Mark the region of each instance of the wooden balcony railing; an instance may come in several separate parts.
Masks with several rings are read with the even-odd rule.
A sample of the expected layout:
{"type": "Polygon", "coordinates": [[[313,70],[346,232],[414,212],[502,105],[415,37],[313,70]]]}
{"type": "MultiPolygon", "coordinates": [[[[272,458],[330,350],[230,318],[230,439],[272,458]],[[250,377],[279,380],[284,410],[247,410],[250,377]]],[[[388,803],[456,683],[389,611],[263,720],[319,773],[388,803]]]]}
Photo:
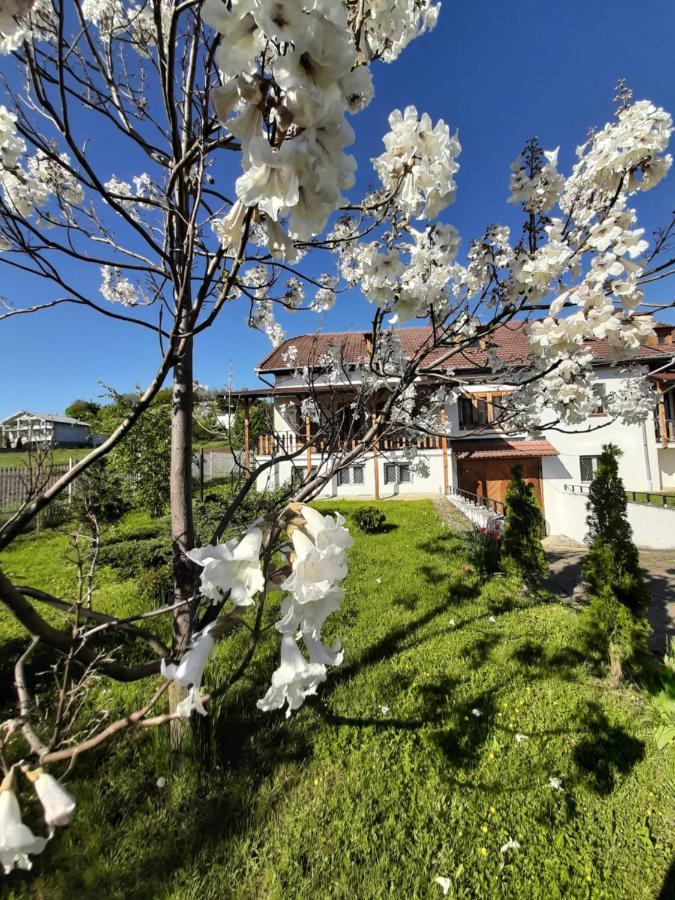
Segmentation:
{"type": "MultiPolygon", "coordinates": [[[[296,452],[310,447],[320,452],[325,452],[330,449],[342,451],[354,448],[359,443],[357,438],[337,442],[330,442],[320,437],[311,437],[309,442],[304,435],[291,431],[282,431],[259,436],[257,450],[259,456],[277,456],[296,452]]],[[[409,447],[414,443],[420,449],[442,449],[442,438],[436,435],[421,435],[414,437],[407,435],[397,436],[393,435],[379,439],[378,448],[383,451],[400,450],[409,447]]]]}

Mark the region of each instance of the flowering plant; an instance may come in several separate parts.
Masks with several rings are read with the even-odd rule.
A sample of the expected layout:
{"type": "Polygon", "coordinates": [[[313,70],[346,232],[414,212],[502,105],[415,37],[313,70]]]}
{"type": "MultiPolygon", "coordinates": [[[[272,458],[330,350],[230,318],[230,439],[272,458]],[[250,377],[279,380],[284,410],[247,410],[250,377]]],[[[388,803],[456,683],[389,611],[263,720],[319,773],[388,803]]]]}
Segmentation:
{"type": "Polygon", "coordinates": [[[467,532],[465,540],[468,559],[482,580],[486,580],[500,570],[502,547],[502,534],[499,520],[493,519],[484,527],[474,526],[472,530],[467,532]]]}

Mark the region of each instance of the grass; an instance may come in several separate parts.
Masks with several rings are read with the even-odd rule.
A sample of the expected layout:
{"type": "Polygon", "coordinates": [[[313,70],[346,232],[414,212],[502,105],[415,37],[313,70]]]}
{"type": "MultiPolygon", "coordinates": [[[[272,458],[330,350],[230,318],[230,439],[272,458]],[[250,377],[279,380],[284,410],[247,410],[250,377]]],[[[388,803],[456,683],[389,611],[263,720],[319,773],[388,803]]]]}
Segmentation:
{"type": "MultiPolygon", "coordinates": [[[[56,448],[51,451],[51,461],[53,465],[67,465],[71,458],[76,461],[87,455],[93,448],[56,448]]],[[[21,468],[28,467],[30,463],[29,453],[20,451],[3,451],[0,455],[0,468],[21,468]]]]}
{"type": "MultiPolygon", "coordinates": [[[[260,661],[203,724],[206,769],[189,763],[173,767],[163,732],[136,734],[82,760],[69,782],[79,801],[75,824],[59,833],[30,873],[14,873],[4,885],[12,898],[170,898],[174,900],[237,898],[440,898],[435,876],[449,876],[451,898],[655,898],[666,882],[675,846],[675,744],[658,753],[654,743],[655,718],[648,698],[632,687],[612,691],[584,665],[577,643],[576,613],[566,606],[524,593],[515,582],[499,577],[481,588],[467,568],[460,539],[441,524],[430,502],[379,503],[391,527],[383,534],[356,534],[344,606],[330,623],[346,649],[344,663],[292,719],[257,713],[254,700],[263,694],[279,650],[273,630],[260,648],[260,661]],[[510,837],[520,842],[520,850],[499,852],[510,837]],[[561,778],[563,791],[550,788],[549,777],[561,778]]],[[[4,554],[3,567],[37,586],[64,592],[73,573],[52,578],[64,551],[63,538],[44,535],[39,543],[24,538],[4,554]]],[[[112,570],[102,570],[98,606],[126,613],[140,603],[131,582],[117,582],[112,570]]],[[[242,632],[220,648],[208,676],[213,680],[232,669],[246,639],[242,632]]],[[[139,699],[142,688],[104,685],[110,715],[139,699]]],[[[1,658],[6,661],[19,632],[3,617],[1,658]]],[[[131,535],[148,525],[135,513],[120,526],[131,535]]],[[[357,503],[319,504],[349,515],[357,503]]]]}
{"type": "Polygon", "coordinates": [[[665,490],[661,492],[639,492],[627,491],[627,499],[634,502],[647,504],[657,506],[675,506],[675,491],[669,490],[665,490]]]}

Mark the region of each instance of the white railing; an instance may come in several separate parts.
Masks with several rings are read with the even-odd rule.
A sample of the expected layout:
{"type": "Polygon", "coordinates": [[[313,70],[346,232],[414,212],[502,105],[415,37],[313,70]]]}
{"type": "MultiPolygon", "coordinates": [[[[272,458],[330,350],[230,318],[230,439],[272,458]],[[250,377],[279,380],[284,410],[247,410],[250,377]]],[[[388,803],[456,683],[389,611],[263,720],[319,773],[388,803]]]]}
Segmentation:
{"type": "Polygon", "coordinates": [[[458,491],[448,493],[448,500],[476,526],[480,528],[486,527],[500,529],[504,518],[504,505],[499,501],[477,496],[465,491],[458,491]]]}

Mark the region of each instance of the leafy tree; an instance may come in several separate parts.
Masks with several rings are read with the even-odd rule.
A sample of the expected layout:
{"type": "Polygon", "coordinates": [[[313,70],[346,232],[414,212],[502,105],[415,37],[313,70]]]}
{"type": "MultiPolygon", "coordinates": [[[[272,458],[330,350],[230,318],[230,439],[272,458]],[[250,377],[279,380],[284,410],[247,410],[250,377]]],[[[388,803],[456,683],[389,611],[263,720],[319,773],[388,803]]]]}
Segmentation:
{"type": "Polygon", "coordinates": [[[588,648],[598,656],[609,660],[613,681],[622,680],[624,662],[634,662],[646,648],[648,628],[644,615],[649,603],[649,595],[639,564],[639,553],[633,541],[632,529],[628,520],[625,488],[619,474],[618,463],[621,453],[618,447],[608,444],[603,447],[595,476],[590,486],[587,521],[589,550],[583,566],[583,580],[588,585],[590,600],[584,615],[583,628],[588,648]]]}
{"type": "Polygon", "coordinates": [[[101,408],[101,405],[94,401],[78,399],[70,404],[65,410],[65,415],[85,422],[94,428],[101,408]]]}
{"type": "Polygon", "coordinates": [[[538,583],[548,574],[548,568],[541,540],[543,529],[542,516],[531,484],[523,479],[521,466],[515,465],[512,470],[512,478],[508,485],[505,500],[505,521],[502,546],[502,563],[506,569],[515,569],[528,583],[538,583]]]}
{"type": "MultiPolygon", "coordinates": [[[[256,402],[249,407],[249,441],[251,448],[255,448],[259,436],[270,433],[272,429],[272,405],[265,402],[256,402]]],[[[244,411],[242,407],[236,411],[230,430],[230,439],[234,449],[244,449],[244,411]]]]}
{"type": "MultiPolygon", "coordinates": [[[[110,471],[121,480],[123,497],[134,506],[146,508],[154,517],[161,515],[169,499],[170,491],[170,478],[171,437],[169,408],[166,404],[156,403],[151,405],[136,427],[120,442],[110,455],[110,471]]],[[[121,398],[116,398],[117,414],[121,420],[131,406],[121,398]]]]}

